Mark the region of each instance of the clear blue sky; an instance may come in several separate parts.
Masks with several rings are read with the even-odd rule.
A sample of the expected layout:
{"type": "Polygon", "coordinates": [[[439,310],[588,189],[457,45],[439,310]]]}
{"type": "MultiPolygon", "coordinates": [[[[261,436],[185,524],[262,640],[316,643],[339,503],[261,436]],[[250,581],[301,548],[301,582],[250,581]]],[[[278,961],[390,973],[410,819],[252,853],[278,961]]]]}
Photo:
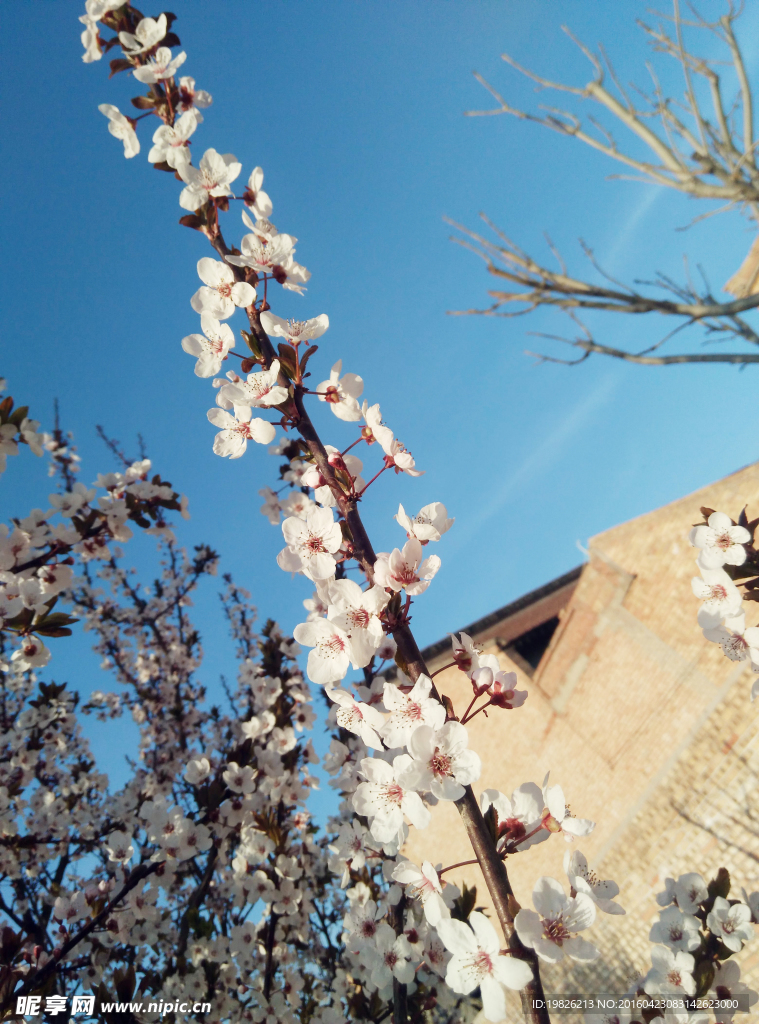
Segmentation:
{"type": "MultiPolygon", "coordinates": [[[[400,499],[410,512],[433,500],[444,501],[457,524],[436,549],[444,563],[430,590],[415,604],[414,622],[421,644],[429,643],[573,567],[582,559],[577,542],[727,474],[756,458],[756,372],[723,367],[642,368],[596,359],[576,369],[536,364],[522,352],[537,345],[526,330],[558,330],[563,324],[543,314],[511,321],[447,316],[445,311],[485,304],[489,281],[479,260],[449,242],[444,215],[474,227],[482,209],[523,246],[544,254],[543,231],[583,270],[577,237],[584,237],[610,272],[631,279],[661,270],[681,277],[684,251],[719,285],[738,267],[753,237],[737,214],[711,219],[684,234],[673,230],[703,209],[652,186],[605,180],[616,168],[578,144],[509,118],[465,118],[464,110],[490,105],[471,72],[478,69],[513,102],[534,107],[542,99],[498,58],[504,50],[541,72],[582,85],[589,67],[559,29],[564,19],[587,44],[604,41],[623,79],[645,83],[646,48],[635,21],[647,8],[639,2],[525,0],[247,3],[176,0],[176,28],[189,57],[183,69],[215,98],[194,138],[196,160],[207,146],[236,153],[247,173],[262,164],[278,227],[299,237],[297,258],[314,273],[305,297],[285,295],[274,312],[305,317],[327,312],[332,323],[317,358],[324,377],[335,359],[365,378],[367,394],[427,472],[419,480],[381,478],[364,509],[376,549],[387,549],[404,539],[392,517],[400,499]]],[[[126,110],[138,84],[120,75],[109,82],[107,62],[82,64],[77,2],[5,4],[1,72],[4,97],[2,368],[14,394],[48,425],[55,396],[85,460],[85,482],[110,465],[93,429],[97,422],[132,450],[139,430],[157,469],[189,496],[193,517],[180,534],[187,545],[209,540],[223,555],[223,566],[253,592],[261,611],[292,631],[311,585],[283,575],[273,561],[283,539],[259,514],[258,488],[273,481],[277,463],[260,448],[233,463],[212,455],[211,386],[195,377],[179,339],[199,328],[188,300],[198,285],[195,261],[208,252],[202,237],[179,226],[178,183],[148,166],[149,132],[141,132],[142,154],[127,162],[96,106],[105,101],[126,110]]],[[[24,514],[49,492],[43,469],[26,458],[3,477],[3,515],[24,514]]],[[[102,683],[85,641],[54,644],[54,673],[86,691],[102,683]]],[[[198,601],[207,656],[203,673],[210,686],[229,667],[220,618],[210,597],[198,601]]],[[[595,322],[605,342],[641,346],[656,336],[647,322],[617,319],[595,322]]],[[[757,71],[757,8],[751,8],[740,29],[752,78],[757,71]]],[[[354,435],[322,408],[316,413],[328,441],[341,444],[354,435]]],[[[227,219],[229,238],[240,240],[238,213],[227,219]]]]}

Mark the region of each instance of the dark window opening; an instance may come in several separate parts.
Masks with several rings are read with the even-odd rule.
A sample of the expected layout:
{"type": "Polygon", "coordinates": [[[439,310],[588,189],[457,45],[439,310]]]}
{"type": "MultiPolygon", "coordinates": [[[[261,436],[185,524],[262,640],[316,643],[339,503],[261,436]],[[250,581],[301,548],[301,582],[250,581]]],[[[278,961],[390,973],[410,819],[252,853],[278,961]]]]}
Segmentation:
{"type": "Polygon", "coordinates": [[[532,676],[549,644],[553,635],[559,624],[559,617],[555,616],[504,645],[503,649],[528,675],[532,676]]]}

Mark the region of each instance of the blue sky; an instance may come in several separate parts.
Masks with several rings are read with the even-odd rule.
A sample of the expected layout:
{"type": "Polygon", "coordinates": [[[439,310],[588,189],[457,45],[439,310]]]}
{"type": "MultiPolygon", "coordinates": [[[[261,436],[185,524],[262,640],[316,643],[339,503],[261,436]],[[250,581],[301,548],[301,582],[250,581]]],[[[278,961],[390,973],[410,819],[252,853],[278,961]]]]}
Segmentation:
{"type": "MultiPolygon", "coordinates": [[[[645,84],[646,46],[633,21],[647,12],[644,4],[546,0],[251,3],[229,0],[213,9],[199,0],[178,0],[176,29],[189,56],[183,69],[215,98],[193,140],[196,160],[207,146],[236,154],[245,171],[263,165],[277,227],[299,237],[297,257],[313,274],[306,297],[283,294],[273,311],[300,318],[327,312],[332,323],[312,366],[320,381],[337,358],[366,380],[366,393],[427,473],[418,480],[382,478],[366,497],[365,516],[377,550],[387,550],[404,539],[392,517],[400,500],[410,512],[433,500],[444,501],[457,524],[436,549],[444,566],[414,610],[414,627],[425,645],[577,565],[587,537],[715,480],[756,458],[755,368],[697,367],[651,369],[595,359],[576,369],[537,364],[523,352],[542,344],[525,332],[564,330],[560,320],[542,312],[517,321],[447,316],[447,311],[485,305],[489,283],[480,260],[450,242],[444,215],[476,228],[482,210],[523,246],[545,257],[547,230],[577,272],[585,270],[577,239],[585,238],[609,272],[630,279],[661,270],[681,278],[683,252],[719,286],[739,266],[753,236],[737,214],[712,218],[683,234],[674,230],[705,209],[663,189],[605,178],[618,169],[576,143],[511,118],[465,118],[464,111],[491,105],[471,71],[478,70],[515,104],[533,107],[545,100],[498,58],[503,51],[547,75],[583,84],[589,66],[560,30],[563,19],[588,45],[604,41],[622,78],[645,84]]],[[[2,303],[4,373],[13,394],[49,425],[55,397],[83,455],[85,482],[111,464],[93,429],[98,422],[132,451],[140,431],[156,468],[189,496],[193,518],[180,535],[186,545],[208,540],[261,607],[291,632],[311,585],[283,575],[274,562],[282,536],[259,515],[258,489],[274,480],[277,463],[261,448],[232,463],[212,455],[213,429],[204,418],[213,394],[180,348],[181,337],[199,328],[188,300],[198,285],[194,263],[208,253],[202,237],[177,225],[179,183],[146,164],[152,124],[143,125],[141,155],[127,162],[96,106],[105,101],[127,110],[138,85],[121,74],[109,82],[107,63],[82,64],[77,3],[51,0],[43,4],[6,4],[2,40],[5,131],[2,303]]],[[[45,469],[28,459],[12,464],[2,482],[2,513],[19,515],[46,499],[45,469]]],[[[204,677],[211,687],[230,662],[212,588],[197,604],[206,650],[204,677]]],[[[54,673],[84,690],[104,686],[85,639],[55,645],[54,673]]],[[[609,317],[592,321],[601,340],[640,347],[659,336],[653,322],[609,317]]],[[[327,441],[344,446],[355,434],[321,407],[314,413],[327,441]]],[[[741,27],[750,73],[756,75],[757,10],[751,8],[741,27]]],[[[236,212],[226,219],[227,238],[238,242],[243,230],[236,212]]],[[[680,95],[683,86],[665,69],[663,79],[680,95]]]]}

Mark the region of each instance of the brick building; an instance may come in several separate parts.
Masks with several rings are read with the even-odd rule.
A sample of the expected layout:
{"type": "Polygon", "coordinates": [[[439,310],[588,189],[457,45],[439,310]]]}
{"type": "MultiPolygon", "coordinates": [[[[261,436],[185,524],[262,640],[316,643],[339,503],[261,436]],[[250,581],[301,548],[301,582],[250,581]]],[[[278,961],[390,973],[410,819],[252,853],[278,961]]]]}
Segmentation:
{"type": "MultiPolygon", "coordinates": [[[[733,663],[701,636],[689,579],[697,572],[686,534],[704,505],[736,515],[745,504],[754,512],[759,504],[759,462],[686,497],[592,538],[587,563],[464,629],[488,652],[496,653],[504,669],[515,671],[530,696],[523,708],[477,716],[469,727],[471,745],[483,759],[483,773],[475,792],[492,786],[508,794],[524,781],[539,783],[550,769],[552,782],[561,784],[574,814],[597,821],[593,834],[578,843],[599,877],[617,880],[626,917],[602,915],[585,935],[602,949],[602,960],[589,969],[575,964],[543,965],[543,980],[548,992],[622,992],[650,965],[648,932],[658,910],[654,897],[665,877],[695,870],[710,878],[721,864],[730,869],[735,889],[759,890],[759,708],[749,702],[752,674],[745,663],[733,663]]],[[[442,804],[435,809],[430,829],[410,835],[406,853],[418,863],[423,859],[450,864],[472,857],[454,805],[442,804]]],[[[566,882],[562,861],[567,845],[557,836],[507,861],[516,896],[522,905],[531,907],[531,886],[544,873],[566,882]]],[[[440,691],[451,696],[459,713],[468,703],[472,690],[462,673],[451,667],[435,677],[440,691]]],[[[759,938],[738,957],[748,982],[759,989],[759,938]]],[[[432,672],[450,662],[450,641],[446,638],[425,651],[432,672]]],[[[476,867],[452,871],[448,878],[478,885],[479,902],[487,905],[487,892],[476,867]]],[[[748,623],[759,623],[759,608],[749,604],[748,623]]]]}

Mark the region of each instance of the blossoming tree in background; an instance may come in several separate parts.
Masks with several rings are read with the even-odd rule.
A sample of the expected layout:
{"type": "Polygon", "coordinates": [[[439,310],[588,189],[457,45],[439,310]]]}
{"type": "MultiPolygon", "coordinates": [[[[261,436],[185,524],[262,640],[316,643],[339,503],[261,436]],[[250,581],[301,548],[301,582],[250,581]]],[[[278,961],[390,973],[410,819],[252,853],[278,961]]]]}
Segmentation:
{"type": "MultiPolygon", "coordinates": [[[[399,548],[375,553],[358,510],[370,487],[387,471],[420,477],[413,456],[365,397],[362,377],[330,358],[316,387],[310,381],[329,318],[285,320],[273,312],[278,286],[302,294],[311,275],[295,258],[295,238],[277,230],[259,167],[240,189],[241,163],[210,147],[194,166],[188,144],[212,98],[178,73],[187,60],[168,13],[146,18],[130,4],[87,0],[83,36],[86,63],[119,46],[110,69],[129,74],[148,89],[131,101],[142,114],[131,119],[109,103],[99,107],[128,159],[140,154],[137,120],[157,118],[148,160],[180,180],[181,223],[204,234],[215,253],[196,264],[201,284],[190,299],[201,329],[180,341],[197,374],[213,383],[214,452],[242,458],[249,442],[267,444],[280,461],[278,488],[263,487],[263,515],[284,534],[279,569],[311,580],[314,589],[291,639],[269,621],[256,633],[249,597],[227,577],[223,601],[239,663],[238,683],[223,705],[207,704],[199,681],[200,638],[187,613],[193,590],[217,569],[217,555],[203,546],[190,559],[178,545],[164,513],[186,506],[143,460],[100,477],[92,490],[75,481],[76,457],[62,434],[41,437],[23,409],[1,406],[3,445],[50,449],[60,479],[50,507],[13,522],[0,537],[2,633],[10,655],[3,659],[2,891],[3,1013],[31,1016],[72,992],[92,992],[98,1016],[105,1001],[144,1001],[118,1020],[158,1020],[158,1000],[174,1002],[168,1016],[230,1022],[453,1021],[508,1018],[510,992],[519,992],[526,1020],[547,1021],[540,965],[598,959],[598,950],[583,934],[599,913],[622,915],[616,883],[597,879],[574,841],[590,834],[595,824],[570,813],[560,784],[524,782],[509,796],[493,790],[475,794],[481,762],[469,745],[466,724],[483,711],[517,716],[528,695],[464,634],[452,639],[452,659],[473,687],[468,707],[456,707],[431,679],[410,628],[410,607],[437,579],[441,558],[428,552],[454,524],[442,502],[433,502],[413,516],[398,508],[399,548]],[[121,690],[93,694],[80,713],[117,718],[128,706],[139,731],[139,758],[127,783],[115,793],[95,766],[78,724],[76,695],[36,677],[51,655],[42,638],[65,634],[76,617],[82,620],[121,690]],[[459,865],[414,864],[402,854],[409,827],[426,828],[439,801],[454,801],[489,891],[497,922],[476,909],[476,894],[444,877],[459,865]],[[333,738],[323,766],[336,792],[337,811],[322,831],[311,822],[306,804],[316,757],[306,735],[314,720],[310,690],[296,662],[307,647],[306,674],[325,703],[333,738]],[[529,910],[511,890],[507,861],[550,839],[567,879],[537,878],[529,910]],[[129,521],[157,536],[161,573],[149,591],[138,585],[115,545],[131,536],[129,521]],[[326,406],[351,434],[339,445],[324,442],[308,411],[326,406]],[[238,208],[246,231],[237,247],[226,242],[221,219],[238,208]],[[231,318],[245,316],[244,353],[235,352],[231,318]],[[60,594],[73,615],[51,611],[60,594]]],[[[726,871],[707,882],[696,874],[668,880],[653,931],[652,967],[634,991],[647,998],[744,995],[734,959],[759,919],[759,893],[732,900],[726,871]]],[[[736,615],[740,600],[719,575],[721,562],[742,565],[751,526],[735,526],[713,513],[695,536],[705,571],[699,594],[714,614],[736,615]]],[[[605,1019],[649,1021],[663,1012],[650,1008],[605,1019]]]]}

